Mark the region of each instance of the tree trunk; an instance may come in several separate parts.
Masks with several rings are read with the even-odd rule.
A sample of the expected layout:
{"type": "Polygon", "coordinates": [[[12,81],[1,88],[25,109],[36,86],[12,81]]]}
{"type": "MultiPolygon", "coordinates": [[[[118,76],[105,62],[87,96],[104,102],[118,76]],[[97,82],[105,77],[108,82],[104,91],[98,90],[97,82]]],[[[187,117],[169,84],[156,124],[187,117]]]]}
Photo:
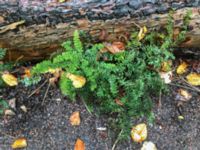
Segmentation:
{"type": "MultiPolygon", "coordinates": [[[[180,27],[182,23],[182,19],[188,9],[192,9],[192,19],[190,25],[190,30],[187,34],[187,41],[180,46],[187,47],[200,48],[200,2],[197,0],[140,0],[66,0],[63,2],[57,2],[60,0],[0,0],[0,47],[7,48],[8,50],[8,56],[9,60],[23,59],[24,60],[37,60],[48,56],[53,52],[57,50],[62,42],[67,38],[71,38],[75,29],[84,31],[95,39],[109,41],[120,40],[127,37],[133,31],[138,29],[137,24],[141,26],[145,25],[150,29],[158,28],[167,23],[168,10],[175,9],[174,18],[176,27],[180,27]]],[[[200,56],[200,50],[195,50],[196,55],[200,56]]]]}

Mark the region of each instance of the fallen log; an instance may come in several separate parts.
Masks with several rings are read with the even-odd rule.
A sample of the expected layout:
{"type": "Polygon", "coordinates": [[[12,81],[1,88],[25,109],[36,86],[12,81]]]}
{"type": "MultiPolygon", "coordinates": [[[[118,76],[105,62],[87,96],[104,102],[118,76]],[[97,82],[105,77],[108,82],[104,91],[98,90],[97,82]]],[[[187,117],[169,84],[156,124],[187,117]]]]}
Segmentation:
{"type": "Polygon", "coordinates": [[[188,10],[192,10],[192,16],[190,24],[190,30],[187,34],[186,41],[179,46],[187,48],[191,53],[195,53],[195,55],[200,56],[199,51],[195,49],[200,47],[200,2],[193,0],[189,1],[181,0],[165,0],[161,1],[157,0],[92,0],[65,0],[63,3],[56,0],[40,1],[42,0],[0,0],[0,47],[9,49],[7,57],[10,60],[15,60],[21,58],[24,60],[35,60],[42,59],[49,56],[53,52],[54,52],[59,48],[61,43],[67,38],[71,38],[75,29],[85,31],[89,37],[90,35],[95,39],[101,41],[111,41],[120,40],[127,37],[132,32],[139,29],[136,24],[142,26],[146,25],[150,29],[157,29],[166,24],[168,15],[168,11],[172,9],[176,11],[174,13],[175,27],[181,27],[183,17],[188,10]]]}

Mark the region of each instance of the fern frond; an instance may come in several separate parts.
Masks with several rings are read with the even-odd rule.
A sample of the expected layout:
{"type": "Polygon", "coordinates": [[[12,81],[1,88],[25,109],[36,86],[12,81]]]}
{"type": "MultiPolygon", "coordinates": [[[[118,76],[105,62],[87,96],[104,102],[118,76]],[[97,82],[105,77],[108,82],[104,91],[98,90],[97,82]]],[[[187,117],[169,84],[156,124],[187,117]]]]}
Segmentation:
{"type": "Polygon", "coordinates": [[[79,52],[82,52],[83,50],[83,46],[81,41],[80,40],[79,34],[78,30],[75,30],[74,32],[73,41],[75,49],[79,52]]]}

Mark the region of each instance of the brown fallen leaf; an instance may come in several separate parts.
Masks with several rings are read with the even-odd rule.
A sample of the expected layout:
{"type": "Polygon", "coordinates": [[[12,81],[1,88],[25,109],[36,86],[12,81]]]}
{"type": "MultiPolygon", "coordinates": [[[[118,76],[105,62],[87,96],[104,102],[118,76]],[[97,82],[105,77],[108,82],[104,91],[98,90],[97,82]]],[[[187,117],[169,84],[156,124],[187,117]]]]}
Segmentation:
{"type": "Polygon", "coordinates": [[[85,150],[85,144],[83,140],[82,142],[82,140],[78,138],[75,144],[74,149],[75,150],[85,150]]]}
{"type": "Polygon", "coordinates": [[[192,98],[192,95],[187,91],[183,89],[179,89],[175,99],[181,101],[187,102],[188,101],[192,98]]]}
{"type": "Polygon", "coordinates": [[[15,76],[11,74],[6,72],[7,73],[3,73],[2,76],[2,78],[5,83],[10,86],[14,86],[18,85],[18,81],[16,77],[15,76]]]}
{"type": "Polygon", "coordinates": [[[15,140],[11,146],[13,149],[23,148],[27,147],[27,140],[24,138],[19,138],[15,140]]]}
{"type": "Polygon", "coordinates": [[[187,74],[186,78],[189,84],[190,84],[194,86],[199,86],[200,84],[200,74],[194,73],[192,73],[188,75],[187,74]]]}
{"type": "Polygon", "coordinates": [[[179,74],[180,75],[186,72],[187,70],[188,64],[186,62],[182,62],[178,67],[176,71],[178,75],[179,74]]]}
{"type": "Polygon", "coordinates": [[[86,81],[86,80],[83,76],[75,75],[70,73],[66,73],[68,74],[66,75],[68,79],[69,78],[72,82],[73,86],[76,88],[81,88],[85,85],[86,81]]]}
{"type": "Polygon", "coordinates": [[[31,72],[29,68],[24,68],[24,76],[23,74],[22,78],[27,78],[25,77],[30,78],[31,76],[31,72]]]}
{"type": "Polygon", "coordinates": [[[147,128],[146,124],[142,123],[140,124],[139,124],[133,127],[131,131],[131,136],[133,141],[136,142],[140,143],[144,141],[147,137],[147,128]]]}
{"type": "Polygon", "coordinates": [[[191,65],[192,63],[192,66],[193,70],[198,73],[200,73],[200,61],[196,60],[192,61],[191,65]]]}
{"type": "Polygon", "coordinates": [[[119,100],[121,99],[116,98],[115,101],[115,103],[119,105],[119,106],[123,106],[124,104],[119,100]]]}
{"type": "Polygon", "coordinates": [[[192,96],[188,91],[181,89],[179,91],[180,95],[182,95],[186,100],[190,100],[192,97],[192,96]]]}
{"type": "Polygon", "coordinates": [[[76,111],[72,113],[69,120],[70,120],[70,122],[72,126],[76,126],[80,125],[80,121],[81,123],[80,119],[80,115],[79,111],[76,111]]]}
{"type": "Polygon", "coordinates": [[[119,42],[113,42],[112,45],[117,47],[118,49],[122,51],[125,50],[125,44],[123,42],[117,41],[119,42]]]}
{"type": "Polygon", "coordinates": [[[124,51],[125,49],[125,44],[124,43],[119,41],[116,41],[111,44],[112,43],[104,43],[104,46],[106,46],[99,51],[102,53],[104,53],[109,52],[113,54],[119,53],[124,51]]]}

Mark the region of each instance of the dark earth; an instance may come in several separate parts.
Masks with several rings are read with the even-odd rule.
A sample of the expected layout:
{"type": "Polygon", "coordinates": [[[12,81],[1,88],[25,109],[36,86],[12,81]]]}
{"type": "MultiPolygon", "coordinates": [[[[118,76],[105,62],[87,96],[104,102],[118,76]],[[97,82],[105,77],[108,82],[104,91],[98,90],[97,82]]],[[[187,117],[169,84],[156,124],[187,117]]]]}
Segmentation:
{"type": "MultiPolygon", "coordinates": [[[[18,85],[17,87],[7,87],[0,90],[0,95],[2,99],[9,100],[16,97],[16,109],[15,111],[16,115],[10,118],[5,117],[1,117],[0,122],[0,150],[10,150],[12,142],[19,137],[24,137],[27,139],[28,143],[26,150],[73,150],[77,138],[81,139],[85,142],[86,150],[111,150],[113,145],[117,138],[118,133],[109,128],[108,120],[108,116],[97,116],[88,112],[81,100],[74,102],[70,102],[67,98],[62,95],[57,87],[50,86],[50,87],[44,101],[43,100],[46,91],[48,87],[48,82],[43,86],[34,94],[28,98],[31,93],[44,83],[44,78],[39,84],[27,88],[22,85],[18,85]],[[69,121],[69,116],[75,111],[80,111],[81,118],[81,122],[80,126],[72,126],[69,121]],[[25,105],[28,109],[27,113],[23,112],[20,108],[21,105],[25,105]],[[106,130],[99,130],[99,127],[106,128],[106,130]]],[[[151,141],[156,144],[158,150],[200,150],[200,96],[198,91],[193,88],[189,87],[184,84],[179,80],[177,80],[169,86],[169,93],[162,93],[159,105],[158,102],[159,97],[153,99],[154,103],[153,111],[155,114],[155,121],[153,125],[149,124],[144,118],[140,118],[134,121],[134,125],[144,122],[148,124],[148,137],[146,141],[151,141]],[[183,89],[187,89],[192,95],[192,99],[177,106],[178,101],[175,98],[180,85],[182,85],[183,89]],[[177,117],[181,115],[185,118],[182,120],[177,117]]],[[[126,141],[117,143],[115,150],[137,150],[141,148],[143,144],[135,144],[130,138],[126,141]]]]}

